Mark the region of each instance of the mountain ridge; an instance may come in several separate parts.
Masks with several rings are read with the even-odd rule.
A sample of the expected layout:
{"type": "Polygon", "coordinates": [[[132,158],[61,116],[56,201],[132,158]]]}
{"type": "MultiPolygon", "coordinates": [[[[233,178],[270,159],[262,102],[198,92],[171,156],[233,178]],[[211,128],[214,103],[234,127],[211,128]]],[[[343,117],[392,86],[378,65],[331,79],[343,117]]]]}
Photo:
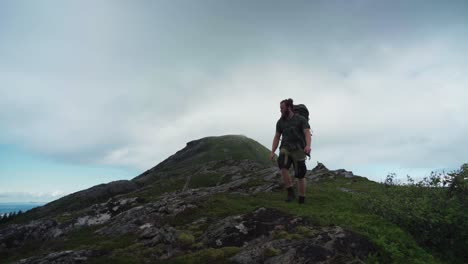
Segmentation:
{"type": "MultiPolygon", "coordinates": [[[[185,147],[159,164],[128,181],[118,181],[91,187],[62,198],[22,215],[7,225],[0,225],[0,263],[42,263],[46,262],[77,263],[240,263],[357,263],[379,259],[384,263],[394,262],[399,256],[383,249],[376,237],[396,233],[389,243],[402,240],[412,241],[410,237],[397,227],[378,218],[361,213],[355,196],[370,191],[379,184],[342,169],[330,170],[320,163],[305,174],[308,181],[308,202],[304,205],[285,203],[281,177],[275,164],[268,160],[269,150],[248,137],[236,135],[209,137],[188,142],[185,147]],[[366,225],[364,229],[359,225],[363,218],[376,226],[389,225],[384,229],[373,230],[366,225]]],[[[418,257],[428,263],[436,263],[433,258],[412,242],[401,249],[406,255],[418,257]]]]}

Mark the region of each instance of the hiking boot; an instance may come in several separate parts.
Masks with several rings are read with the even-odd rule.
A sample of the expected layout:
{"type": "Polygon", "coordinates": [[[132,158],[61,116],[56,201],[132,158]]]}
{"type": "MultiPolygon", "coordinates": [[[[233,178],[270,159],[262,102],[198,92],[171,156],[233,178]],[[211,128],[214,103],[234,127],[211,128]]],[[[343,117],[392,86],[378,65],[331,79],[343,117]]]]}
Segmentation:
{"type": "Polygon", "coordinates": [[[291,202],[295,200],[296,199],[294,191],[292,187],[288,187],[290,188],[287,188],[287,197],[285,201],[287,202],[291,202]]]}
{"type": "Polygon", "coordinates": [[[299,196],[298,204],[299,203],[300,204],[304,204],[305,202],[305,197],[303,196],[299,196]]]}

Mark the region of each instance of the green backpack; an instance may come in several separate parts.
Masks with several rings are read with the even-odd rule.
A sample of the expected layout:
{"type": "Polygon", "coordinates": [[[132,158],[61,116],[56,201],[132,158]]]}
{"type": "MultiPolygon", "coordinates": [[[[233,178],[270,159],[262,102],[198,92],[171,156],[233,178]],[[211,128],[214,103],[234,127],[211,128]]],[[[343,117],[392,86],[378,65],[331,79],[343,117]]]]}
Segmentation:
{"type": "Polygon", "coordinates": [[[303,116],[309,121],[309,112],[307,108],[304,104],[300,104],[296,105],[293,105],[293,110],[294,112],[299,114],[303,116]]]}
{"type": "MultiPolygon", "coordinates": [[[[294,112],[299,114],[306,118],[307,121],[309,121],[309,112],[307,108],[304,104],[299,104],[297,105],[293,105],[293,110],[294,112]]],[[[310,153],[309,153],[307,154],[306,154],[309,158],[310,160],[310,153]]]]}

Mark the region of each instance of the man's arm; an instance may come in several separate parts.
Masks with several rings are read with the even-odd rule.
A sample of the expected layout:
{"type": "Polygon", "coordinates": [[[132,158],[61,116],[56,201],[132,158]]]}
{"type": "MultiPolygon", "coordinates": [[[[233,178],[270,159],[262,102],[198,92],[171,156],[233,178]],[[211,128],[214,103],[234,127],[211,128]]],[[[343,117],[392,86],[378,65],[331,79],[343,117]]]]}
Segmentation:
{"type": "Polygon", "coordinates": [[[271,153],[270,154],[270,160],[274,160],[273,159],[275,155],[275,152],[279,144],[279,142],[281,134],[277,132],[276,132],[273,140],[271,153]]]}
{"type": "Polygon", "coordinates": [[[311,135],[310,128],[306,128],[305,130],[304,128],[304,133],[306,142],[306,146],[304,150],[305,153],[309,154],[311,150],[311,135]]]}

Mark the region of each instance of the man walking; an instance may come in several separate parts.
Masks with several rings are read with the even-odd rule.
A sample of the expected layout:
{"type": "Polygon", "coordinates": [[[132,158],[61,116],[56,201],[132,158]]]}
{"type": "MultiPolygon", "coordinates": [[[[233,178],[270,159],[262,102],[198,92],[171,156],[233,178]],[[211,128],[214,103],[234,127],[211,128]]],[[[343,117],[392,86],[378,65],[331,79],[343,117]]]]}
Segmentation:
{"type": "Polygon", "coordinates": [[[275,152],[278,146],[280,138],[281,137],[280,153],[278,159],[278,164],[287,192],[287,197],[286,202],[291,202],[295,200],[295,196],[289,171],[291,164],[294,166],[295,177],[298,179],[299,203],[302,204],[305,202],[306,181],[305,183],[306,166],[305,162],[306,158],[306,154],[309,154],[311,150],[311,139],[310,126],[307,119],[299,114],[293,112],[293,99],[286,99],[280,102],[281,118],[277,121],[276,128],[276,132],[273,140],[272,149],[270,156],[270,160],[274,161],[275,152]]]}

